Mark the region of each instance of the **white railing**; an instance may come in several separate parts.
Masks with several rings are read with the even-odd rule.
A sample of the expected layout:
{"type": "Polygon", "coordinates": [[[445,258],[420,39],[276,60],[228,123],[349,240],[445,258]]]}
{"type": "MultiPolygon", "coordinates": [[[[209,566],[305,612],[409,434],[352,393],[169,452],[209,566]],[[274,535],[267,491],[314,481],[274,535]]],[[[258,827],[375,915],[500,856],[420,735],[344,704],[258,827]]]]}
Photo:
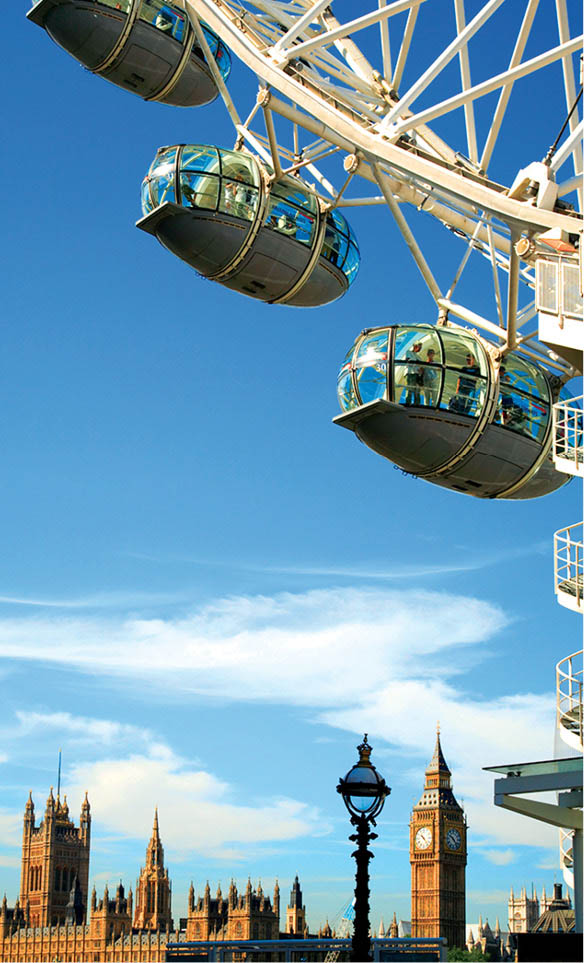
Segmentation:
{"type": "Polygon", "coordinates": [[[558,469],[572,474],[584,476],[584,411],[582,405],[584,395],[556,403],[553,407],[553,457],[558,469]]]}
{"type": "Polygon", "coordinates": [[[560,836],[560,863],[566,885],[573,889],[574,887],[573,860],[573,831],[560,828],[559,832],[560,836]]]}
{"type": "Polygon", "coordinates": [[[557,721],[559,733],[564,742],[573,748],[582,751],[583,747],[583,651],[579,650],[559,662],[556,667],[557,721]]]}
{"type": "Polygon", "coordinates": [[[554,575],[555,591],[559,602],[572,610],[580,612],[584,611],[583,599],[584,579],[584,568],[583,523],[579,522],[556,532],[554,536],[554,575]]]}

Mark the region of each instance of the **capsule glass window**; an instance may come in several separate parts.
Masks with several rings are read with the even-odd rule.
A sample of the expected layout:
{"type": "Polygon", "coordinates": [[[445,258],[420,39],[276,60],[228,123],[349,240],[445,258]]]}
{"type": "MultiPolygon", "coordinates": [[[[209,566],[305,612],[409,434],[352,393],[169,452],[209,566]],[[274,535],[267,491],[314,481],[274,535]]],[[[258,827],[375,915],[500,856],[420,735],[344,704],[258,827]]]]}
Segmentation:
{"type": "Polygon", "coordinates": [[[359,346],[355,361],[355,379],[362,404],[382,398],[387,399],[388,344],[388,330],[367,336],[359,346]]]}
{"type": "Polygon", "coordinates": [[[342,366],[339,372],[337,384],[337,391],[339,403],[343,411],[348,411],[357,407],[360,403],[355,393],[353,384],[352,373],[352,367],[350,361],[346,361],[342,366]]]}
{"type": "Polygon", "coordinates": [[[221,176],[255,186],[259,186],[259,171],[258,166],[250,156],[242,152],[237,152],[225,150],[219,150],[221,162],[221,176]]]}
{"type": "Polygon", "coordinates": [[[463,333],[456,333],[443,329],[440,334],[444,346],[445,358],[445,364],[449,367],[461,369],[475,376],[486,377],[488,368],[487,360],[482,346],[474,338],[463,333]]]}
{"type": "Polygon", "coordinates": [[[252,221],[258,208],[259,196],[258,190],[238,180],[221,179],[221,191],[219,201],[219,210],[232,216],[245,220],[252,221]]]}
{"type": "Polygon", "coordinates": [[[218,177],[181,171],[179,178],[181,199],[183,206],[189,206],[193,208],[197,208],[216,211],[218,202],[220,181],[218,177]]]}
{"type": "Polygon", "coordinates": [[[325,236],[321,255],[344,272],[350,286],[353,282],[357,274],[360,262],[360,256],[359,249],[355,235],[343,215],[338,210],[334,209],[327,214],[327,222],[325,236]]]}
{"type": "Polygon", "coordinates": [[[148,213],[155,207],[159,206],[168,201],[172,202],[176,201],[175,190],[175,171],[176,147],[159,152],[151,166],[150,171],[142,186],[142,207],[144,214],[148,213]]]}
{"type": "Polygon", "coordinates": [[[543,440],[549,423],[551,398],[547,382],[542,372],[534,365],[517,355],[506,356],[499,370],[499,395],[495,422],[507,428],[539,441],[543,440]]]}
{"type": "Polygon", "coordinates": [[[183,13],[162,0],[142,0],[139,16],[141,20],[151,23],[155,28],[175,38],[178,42],[182,43],[184,39],[186,31],[185,17],[183,13]]]}
{"type": "Polygon", "coordinates": [[[266,223],[267,227],[307,245],[311,245],[313,240],[316,226],[316,198],[309,192],[300,190],[297,186],[292,186],[279,181],[274,186],[270,196],[266,223]]]}
{"type": "Polygon", "coordinates": [[[218,175],[220,171],[219,152],[215,147],[203,145],[187,145],[182,148],[180,162],[180,167],[181,171],[193,171],[213,173],[218,175]]]}
{"type": "Polygon", "coordinates": [[[444,382],[440,402],[440,407],[453,413],[470,417],[478,417],[484,407],[486,383],[485,379],[473,376],[465,371],[458,371],[446,369],[444,373],[444,382]]]}
{"type": "Polygon", "coordinates": [[[396,329],[394,354],[395,360],[393,378],[393,401],[407,406],[438,407],[443,374],[441,365],[442,357],[442,347],[435,330],[429,327],[404,327],[396,329]]]}
{"type": "MultiPolygon", "coordinates": [[[[132,5],[132,0],[99,0],[100,4],[113,8],[117,10],[125,13],[129,13],[132,5]]],[[[34,0],[34,5],[36,5],[41,0],[34,0]]]]}

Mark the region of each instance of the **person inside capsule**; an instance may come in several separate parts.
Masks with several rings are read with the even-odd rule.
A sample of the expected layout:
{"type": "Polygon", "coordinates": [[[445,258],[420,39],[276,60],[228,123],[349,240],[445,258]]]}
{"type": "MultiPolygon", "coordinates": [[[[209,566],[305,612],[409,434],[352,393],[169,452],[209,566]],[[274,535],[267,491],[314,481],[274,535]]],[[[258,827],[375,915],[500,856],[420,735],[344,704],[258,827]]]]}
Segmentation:
{"type": "Polygon", "coordinates": [[[439,370],[435,367],[431,367],[435,362],[436,350],[430,347],[426,353],[426,366],[420,369],[422,376],[422,381],[423,389],[422,394],[423,404],[432,407],[436,407],[437,403],[440,377],[439,370]]]}
{"type": "Polygon", "coordinates": [[[466,363],[460,370],[465,373],[460,375],[457,382],[456,393],[450,402],[449,406],[450,410],[463,414],[472,414],[474,407],[474,403],[476,399],[476,376],[480,374],[480,369],[473,354],[470,351],[466,356],[466,363]]]}

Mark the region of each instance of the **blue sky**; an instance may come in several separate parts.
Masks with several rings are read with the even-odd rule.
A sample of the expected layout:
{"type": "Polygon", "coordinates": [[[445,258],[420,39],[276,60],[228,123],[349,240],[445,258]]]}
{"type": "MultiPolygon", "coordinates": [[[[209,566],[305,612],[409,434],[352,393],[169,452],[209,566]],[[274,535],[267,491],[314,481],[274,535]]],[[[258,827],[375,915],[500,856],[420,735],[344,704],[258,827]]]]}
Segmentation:
{"type": "MultiPolygon", "coordinates": [[[[40,814],[63,748],[63,785],[75,814],[87,788],[93,812],[92,880],[133,884],[143,859],[156,804],[173,885],[175,918],[186,914],[186,888],[260,878],[265,889],[278,877],[285,895],[298,872],[312,928],[333,917],[353,893],[348,821],[334,785],[356,759],[355,746],[368,731],[376,763],[393,789],[379,822],[372,873],[372,919],[409,918],[408,815],[422,788],[439,718],[444,751],[470,823],[467,918],[505,916],[508,888],[533,883],[550,887],[557,864],[555,832],[492,807],[492,780],[480,767],[553,755],[554,665],[581,644],[579,619],[557,606],[553,593],[552,532],[581,518],[579,485],[534,502],[483,502],[407,478],[330,422],[338,412],[334,379],[345,352],[362,326],[404,320],[434,320],[434,309],[387,211],[367,209],[350,212],[363,254],[360,275],[346,299],[314,311],[262,305],[201,279],[136,228],[141,180],[159,145],[188,141],[233,146],[233,132],[220,103],[188,112],[143,102],[88,74],[25,18],[26,4],[14,3],[4,13],[9,44],[4,51],[6,151],[3,204],[2,543],[0,570],[1,741],[0,886],[12,903],[18,892],[22,809],[30,788],[40,814]]],[[[539,126],[525,120],[519,151],[515,129],[506,130],[494,170],[501,179],[544,154],[564,119],[551,103],[539,126]]],[[[420,229],[437,238],[435,272],[446,282],[463,253],[456,240],[422,217],[420,229]]],[[[492,310],[480,273],[462,282],[459,299],[486,313],[492,310]]],[[[253,84],[237,63],[230,84],[253,101],[253,84]]]]}

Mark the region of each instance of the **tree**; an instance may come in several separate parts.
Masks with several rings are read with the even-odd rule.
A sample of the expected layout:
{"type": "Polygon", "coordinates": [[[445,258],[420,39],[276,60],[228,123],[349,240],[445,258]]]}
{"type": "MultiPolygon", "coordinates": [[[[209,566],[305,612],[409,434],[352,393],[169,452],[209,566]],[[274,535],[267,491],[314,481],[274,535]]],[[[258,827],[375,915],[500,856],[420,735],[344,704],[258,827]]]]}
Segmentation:
{"type": "Polygon", "coordinates": [[[458,961],[491,961],[491,955],[483,953],[479,947],[475,947],[471,950],[466,950],[456,947],[448,948],[447,957],[448,963],[458,963],[458,961]]]}

